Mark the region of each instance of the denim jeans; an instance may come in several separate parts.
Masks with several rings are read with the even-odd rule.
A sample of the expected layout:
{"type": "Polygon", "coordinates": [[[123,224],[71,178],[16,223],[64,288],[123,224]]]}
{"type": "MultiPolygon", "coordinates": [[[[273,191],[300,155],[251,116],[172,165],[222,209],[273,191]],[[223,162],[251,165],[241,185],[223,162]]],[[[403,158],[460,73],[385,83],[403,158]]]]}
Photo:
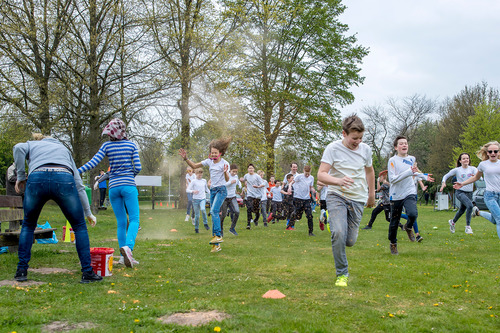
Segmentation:
{"type": "Polygon", "coordinates": [[[52,199],[58,204],[67,220],[70,223],[75,235],[75,244],[82,268],[82,272],[91,272],[90,245],[83,208],[79,198],[78,191],[72,174],[65,172],[43,171],[37,171],[31,173],[28,178],[23,205],[24,205],[24,218],[20,235],[18,255],[19,258],[18,269],[28,269],[31,256],[31,250],[34,239],[34,233],[40,213],[44,205],[48,200],[52,199]]]}
{"type": "Polygon", "coordinates": [[[109,197],[117,222],[117,235],[119,247],[128,246],[132,251],[134,248],[139,226],[139,213],[138,192],[136,186],[126,185],[109,188],[109,197]],[[127,213],[128,211],[129,225],[127,229],[127,213]]]}
{"type": "Polygon", "coordinates": [[[348,275],[348,263],[345,250],[346,246],[351,247],[356,243],[359,229],[359,225],[363,214],[364,204],[360,202],[351,201],[332,193],[327,193],[327,206],[329,214],[329,218],[328,222],[330,226],[332,247],[337,276],[344,275],[348,275]]]}
{"type": "Polygon", "coordinates": [[[260,210],[263,220],[264,223],[268,222],[267,221],[267,216],[268,218],[267,211],[267,204],[268,200],[262,200],[261,198],[260,206],[260,210]]]}
{"type": "MultiPolygon", "coordinates": [[[[496,225],[497,233],[497,234],[500,239],[500,192],[485,191],[484,194],[484,201],[489,210],[491,214],[490,218],[488,220],[494,224],[496,225]]],[[[481,213],[483,217],[487,218],[483,212],[481,213]]]]}
{"type": "Polygon", "coordinates": [[[187,206],[186,215],[190,215],[191,211],[191,209],[193,206],[193,194],[191,193],[187,193],[187,206]]]}
{"type": "Polygon", "coordinates": [[[240,213],[238,204],[236,196],[232,198],[227,198],[225,199],[221,209],[221,230],[223,230],[223,224],[225,217],[229,215],[231,219],[231,225],[230,229],[234,229],[236,225],[240,213]]]}
{"type": "Polygon", "coordinates": [[[193,205],[193,209],[195,214],[194,220],[195,224],[195,229],[199,229],[199,224],[200,212],[201,210],[204,225],[208,225],[207,215],[205,205],[206,207],[206,199],[193,199],[192,201],[193,205]]]}
{"type": "Polygon", "coordinates": [[[210,211],[212,218],[212,231],[214,236],[221,237],[221,226],[220,215],[221,207],[224,201],[227,196],[227,188],[223,185],[224,186],[212,187],[210,190],[210,199],[211,207],[210,211]]]}
{"type": "Polygon", "coordinates": [[[457,190],[456,193],[456,198],[461,202],[460,207],[455,216],[453,219],[453,222],[457,222],[459,218],[463,215],[464,211],[466,214],[466,226],[470,226],[471,219],[473,207],[472,200],[472,192],[467,192],[459,190],[457,190]]]}
{"type": "Polygon", "coordinates": [[[260,199],[252,197],[247,197],[246,201],[247,213],[247,224],[251,224],[250,223],[252,219],[252,213],[256,213],[255,214],[254,222],[258,221],[260,214],[259,210],[260,206],[260,199]]]}

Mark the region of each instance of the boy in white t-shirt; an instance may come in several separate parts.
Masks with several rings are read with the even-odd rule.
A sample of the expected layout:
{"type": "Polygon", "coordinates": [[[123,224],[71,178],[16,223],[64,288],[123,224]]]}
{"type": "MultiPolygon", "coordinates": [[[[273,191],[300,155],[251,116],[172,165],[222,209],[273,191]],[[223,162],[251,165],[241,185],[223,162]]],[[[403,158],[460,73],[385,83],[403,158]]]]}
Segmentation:
{"type": "Polygon", "coordinates": [[[282,195],[281,190],[282,190],[280,181],[275,182],[275,186],[271,188],[272,199],[271,200],[271,212],[270,216],[272,217],[272,221],[273,225],[277,220],[278,223],[282,216],[282,195]]]}
{"type": "MultiPolygon", "coordinates": [[[[186,191],[187,195],[187,205],[185,222],[189,221],[190,215],[192,212],[193,223],[194,225],[194,214],[193,201],[193,197],[192,193],[187,193],[186,191]]],[[[196,179],[196,175],[193,173],[193,169],[191,167],[187,167],[185,179],[186,179],[186,188],[188,187],[192,180],[196,179]]]]}
{"type": "Polygon", "coordinates": [[[247,225],[246,229],[251,229],[251,222],[254,222],[255,226],[257,226],[260,215],[259,211],[262,194],[260,189],[265,186],[261,177],[255,172],[255,168],[253,164],[248,164],[248,173],[243,177],[240,180],[246,184],[247,191],[246,195],[247,217],[247,225]],[[252,213],[255,213],[255,219],[252,218],[252,213]]]}
{"type": "Polygon", "coordinates": [[[337,279],[335,285],[343,287],[347,286],[348,278],[348,263],[345,250],[346,246],[352,247],[356,242],[365,203],[367,207],[373,207],[375,203],[375,177],[372,162],[372,151],[369,146],[361,142],[365,128],[360,118],[354,114],[344,119],[342,125],[343,129],[342,133],[343,139],[330,143],[324,151],[318,174],[318,180],[328,186],[327,205],[329,216],[328,220],[331,232],[332,249],[335,263],[337,279]]]}
{"type": "Polygon", "coordinates": [[[206,210],[206,193],[210,192],[207,185],[207,181],[202,178],[203,174],[203,169],[199,168],[195,171],[196,178],[189,183],[186,193],[191,194],[193,203],[193,209],[195,213],[194,222],[195,229],[195,233],[199,233],[199,222],[200,212],[202,213],[203,223],[206,230],[210,230],[209,229],[206,210]]]}
{"type": "Polygon", "coordinates": [[[303,171],[305,172],[302,174],[297,174],[291,182],[290,185],[292,185],[294,189],[293,197],[294,215],[293,221],[290,222],[292,227],[294,227],[295,221],[299,221],[302,217],[303,212],[305,212],[308,222],[308,226],[309,236],[315,236],[313,233],[313,219],[311,203],[311,192],[316,193],[316,192],[313,186],[314,184],[314,178],[311,174],[311,168],[309,165],[305,165],[303,171]]]}
{"type": "Polygon", "coordinates": [[[229,214],[231,221],[231,226],[229,232],[236,236],[239,236],[235,229],[236,224],[239,217],[239,208],[236,196],[236,191],[237,187],[242,188],[242,184],[238,178],[238,168],[236,164],[231,164],[230,169],[230,176],[228,182],[226,182],[227,196],[222,206],[221,211],[221,229],[223,233],[223,224],[225,217],[229,214]]]}

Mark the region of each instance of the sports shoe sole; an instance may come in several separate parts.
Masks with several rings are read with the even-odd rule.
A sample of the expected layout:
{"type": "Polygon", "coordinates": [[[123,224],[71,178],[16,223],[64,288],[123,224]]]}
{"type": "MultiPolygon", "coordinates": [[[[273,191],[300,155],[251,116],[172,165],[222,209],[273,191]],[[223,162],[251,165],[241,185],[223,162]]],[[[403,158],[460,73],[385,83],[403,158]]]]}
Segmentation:
{"type": "Polygon", "coordinates": [[[128,252],[125,248],[126,247],[121,247],[120,250],[120,252],[124,259],[124,263],[126,267],[128,267],[133,268],[133,263],[131,255],[128,252]]]}

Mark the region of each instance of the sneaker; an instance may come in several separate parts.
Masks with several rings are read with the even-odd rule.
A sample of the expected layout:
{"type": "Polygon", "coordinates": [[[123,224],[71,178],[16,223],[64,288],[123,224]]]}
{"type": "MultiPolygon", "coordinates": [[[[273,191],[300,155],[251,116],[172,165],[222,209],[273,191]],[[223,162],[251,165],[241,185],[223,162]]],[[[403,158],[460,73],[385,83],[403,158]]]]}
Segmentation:
{"type": "Polygon", "coordinates": [[[455,222],[454,224],[453,219],[451,219],[447,222],[449,222],[450,227],[450,231],[453,235],[455,232],[455,222]]]}
{"type": "Polygon", "coordinates": [[[465,229],[465,233],[468,234],[473,234],[473,232],[470,226],[466,226],[465,229]]]}
{"type": "Polygon", "coordinates": [[[392,255],[398,255],[397,243],[391,243],[390,246],[390,250],[392,255]]]}
{"type": "Polygon", "coordinates": [[[347,275],[341,275],[337,277],[335,284],[335,286],[342,287],[347,287],[348,277],[347,275]]]}
{"type": "Polygon", "coordinates": [[[209,243],[212,244],[216,244],[221,243],[223,242],[223,238],[218,236],[214,236],[210,241],[209,243]]]}
{"type": "Polygon", "coordinates": [[[18,282],[22,282],[27,281],[27,269],[22,269],[18,268],[15,275],[14,279],[18,282]]]}
{"type": "Polygon", "coordinates": [[[267,222],[270,222],[273,218],[273,214],[271,213],[270,213],[267,219],[267,222]]]}
{"type": "Polygon", "coordinates": [[[199,234],[197,233],[199,233],[199,229],[195,229],[195,233],[199,234]]]}
{"type": "Polygon", "coordinates": [[[326,219],[326,212],[323,208],[320,213],[320,222],[323,222],[324,223],[326,219]]]}
{"type": "Polygon", "coordinates": [[[214,253],[221,251],[221,246],[218,244],[213,244],[212,247],[211,252],[214,253]]]}
{"type": "MultiPolygon", "coordinates": [[[[118,264],[124,265],[125,264],[124,259],[123,255],[122,257],[121,255],[120,258],[118,262],[118,264]]],[[[139,264],[139,263],[136,259],[132,258],[132,261],[134,265],[139,264]]]]}
{"type": "Polygon", "coordinates": [[[479,208],[477,206],[473,206],[472,218],[473,217],[480,216],[479,212],[480,214],[480,212],[479,208]]]}
{"type": "Polygon", "coordinates": [[[367,225],[363,228],[361,229],[366,230],[371,230],[372,228],[372,226],[368,225],[367,225]]]}
{"type": "Polygon", "coordinates": [[[422,242],[423,241],[423,237],[421,235],[417,235],[416,237],[416,241],[418,242],[422,242]]]}
{"type": "Polygon", "coordinates": [[[90,271],[92,272],[85,272],[82,274],[82,278],[80,282],[84,284],[94,282],[101,281],[103,280],[102,276],[97,275],[94,271],[90,271]]]}
{"type": "Polygon", "coordinates": [[[238,234],[235,230],[234,228],[230,228],[229,231],[230,233],[236,236],[238,236],[238,234]]]}
{"type": "Polygon", "coordinates": [[[258,220],[255,220],[253,221],[255,226],[258,226],[258,220]]]}
{"type": "Polygon", "coordinates": [[[325,226],[323,222],[320,220],[319,225],[320,230],[323,231],[324,231],[325,226]]]}
{"type": "Polygon", "coordinates": [[[285,229],[287,230],[295,230],[290,226],[285,229]]]}
{"type": "Polygon", "coordinates": [[[211,229],[210,228],[208,224],[204,224],[205,229],[207,230],[211,229]]]}
{"type": "Polygon", "coordinates": [[[408,228],[408,227],[405,223],[404,228],[404,229],[407,233],[408,237],[411,242],[415,242],[415,236],[413,231],[412,228],[408,228]]]}
{"type": "Polygon", "coordinates": [[[189,215],[186,215],[185,220],[185,222],[188,222],[190,217],[189,215]]]}
{"type": "Polygon", "coordinates": [[[124,259],[124,262],[125,266],[132,268],[133,266],[133,258],[131,249],[127,246],[125,246],[120,248],[120,252],[124,259]]]}
{"type": "Polygon", "coordinates": [[[251,228],[251,226],[249,222],[246,227],[246,229],[250,230],[251,228]]]}
{"type": "Polygon", "coordinates": [[[195,221],[194,218],[191,218],[192,225],[194,226],[195,225],[195,221]]]}
{"type": "Polygon", "coordinates": [[[268,226],[267,222],[264,222],[264,227],[267,227],[268,226]]]}
{"type": "Polygon", "coordinates": [[[309,232],[309,236],[314,236],[316,235],[312,233],[314,232],[309,232]]]}

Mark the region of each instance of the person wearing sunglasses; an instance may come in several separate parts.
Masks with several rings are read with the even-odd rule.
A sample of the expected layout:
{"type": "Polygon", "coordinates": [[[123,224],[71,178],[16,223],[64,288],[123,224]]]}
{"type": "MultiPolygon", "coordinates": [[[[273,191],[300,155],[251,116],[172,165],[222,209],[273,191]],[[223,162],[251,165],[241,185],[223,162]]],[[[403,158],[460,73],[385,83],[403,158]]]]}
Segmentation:
{"type": "Polygon", "coordinates": [[[496,141],[492,141],[485,144],[476,154],[482,161],[477,168],[478,172],[473,176],[462,182],[456,182],[453,187],[458,190],[465,186],[478,180],[483,176],[486,184],[486,189],[484,193],[484,201],[491,214],[489,221],[496,225],[498,237],[500,238],[500,161],[498,160],[498,156],[500,148],[500,144],[496,141]]]}
{"type": "MultiPolygon", "coordinates": [[[[464,186],[455,193],[456,197],[460,202],[460,206],[453,219],[449,219],[450,231],[451,233],[455,233],[455,225],[459,218],[466,212],[466,219],[465,234],[473,234],[470,224],[474,205],[472,201],[473,183],[469,184],[464,186]]],[[[457,167],[449,171],[447,174],[443,176],[441,188],[438,192],[442,192],[446,185],[446,180],[454,176],[456,177],[458,182],[463,182],[477,174],[477,168],[473,166],[469,165],[470,161],[470,155],[467,153],[461,153],[457,160],[457,167]]]]}

